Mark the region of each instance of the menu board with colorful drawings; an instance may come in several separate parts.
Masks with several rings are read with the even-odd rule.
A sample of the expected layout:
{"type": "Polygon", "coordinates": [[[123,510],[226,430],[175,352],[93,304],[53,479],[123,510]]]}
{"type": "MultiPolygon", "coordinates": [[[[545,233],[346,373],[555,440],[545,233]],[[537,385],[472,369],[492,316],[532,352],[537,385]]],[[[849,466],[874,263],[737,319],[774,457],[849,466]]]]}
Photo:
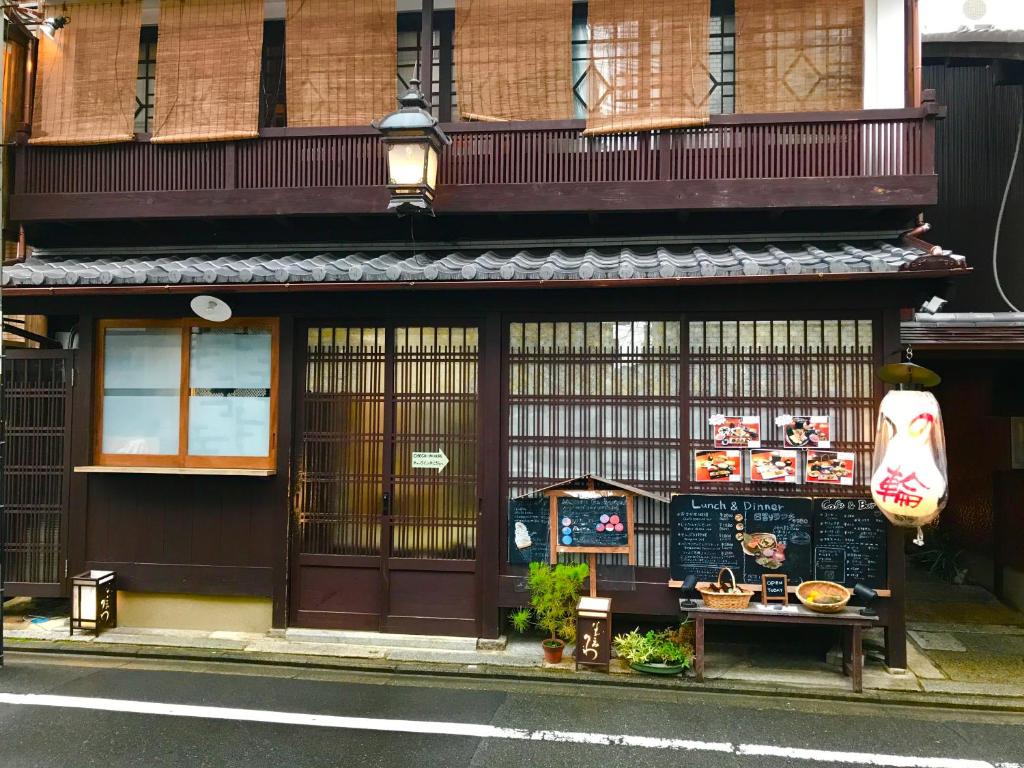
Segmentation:
{"type": "Polygon", "coordinates": [[[559,553],[618,553],[630,555],[630,562],[634,559],[634,549],[633,498],[628,494],[606,491],[581,493],[569,491],[550,493],[551,535],[551,561],[555,562],[559,553]]]}
{"type": "Polygon", "coordinates": [[[760,584],[762,574],[785,574],[794,586],[811,577],[812,514],[811,498],[681,494],[673,497],[671,503],[670,571],[672,579],[681,580],[692,574],[702,581],[715,580],[721,568],[729,567],[746,584],[760,584]]]}

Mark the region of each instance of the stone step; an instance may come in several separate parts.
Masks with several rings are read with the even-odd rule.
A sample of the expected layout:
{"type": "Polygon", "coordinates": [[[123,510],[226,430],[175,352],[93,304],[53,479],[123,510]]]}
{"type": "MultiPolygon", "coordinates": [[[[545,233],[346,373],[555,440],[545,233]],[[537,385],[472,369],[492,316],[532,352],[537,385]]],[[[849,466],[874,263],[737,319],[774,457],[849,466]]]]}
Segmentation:
{"type": "Polygon", "coordinates": [[[440,650],[474,652],[477,647],[477,640],[473,638],[383,633],[347,630],[334,630],[290,628],[284,632],[285,639],[292,642],[306,642],[322,644],[331,643],[366,647],[440,650]]]}

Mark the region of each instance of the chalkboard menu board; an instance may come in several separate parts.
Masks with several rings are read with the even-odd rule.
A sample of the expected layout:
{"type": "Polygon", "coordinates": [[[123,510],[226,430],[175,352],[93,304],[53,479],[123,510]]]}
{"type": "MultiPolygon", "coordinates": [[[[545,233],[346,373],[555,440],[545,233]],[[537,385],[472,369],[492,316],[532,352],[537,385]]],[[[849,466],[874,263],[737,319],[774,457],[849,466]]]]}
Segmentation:
{"type": "Polygon", "coordinates": [[[759,584],[762,574],[785,574],[794,585],[808,578],[811,570],[812,535],[811,514],[813,508],[811,498],[705,495],[677,495],[671,500],[670,567],[672,579],[681,580],[692,573],[701,581],[716,580],[722,567],[730,567],[741,582],[759,584]]]}
{"type": "Polygon", "coordinates": [[[887,588],[887,523],[871,499],[816,499],[814,517],[814,578],[836,582],[852,587],[859,582],[876,589],[887,588]]]}
{"type": "Polygon", "coordinates": [[[548,562],[550,553],[550,507],[548,497],[522,498],[510,500],[508,504],[508,563],[513,564],[527,564],[531,562],[548,562]]]}
{"type": "Polygon", "coordinates": [[[625,496],[604,496],[593,498],[582,498],[571,496],[562,496],[557,499],[558,542],[560,546],[575,547],[623,548],[628,546],[628,517],[627,500],[625,496]]]}

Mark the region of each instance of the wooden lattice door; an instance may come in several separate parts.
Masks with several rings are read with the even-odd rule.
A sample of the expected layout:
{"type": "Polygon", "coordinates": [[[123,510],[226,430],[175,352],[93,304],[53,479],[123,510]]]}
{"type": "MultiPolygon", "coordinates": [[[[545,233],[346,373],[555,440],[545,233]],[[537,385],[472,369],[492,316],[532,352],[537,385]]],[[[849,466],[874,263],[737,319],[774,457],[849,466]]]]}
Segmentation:
{"type": "Polygon", "coordinates": [[[479,497],[478,422],[479,345],[477,328],[462,326],[391,326],[349,327],[320,326],[307,329],[297,420],[295,481],[293,494],[294,554],[291,575],[291,623],[302,626],[471,635],[478,633],[476,586],[476,544],[479,497]]]}
{"type": "Polygon", "coordinates": [[[60,350],[6,350],[3,365],[5,447],[4,494],[4,574],[6,596],[54,597],[64,595],[70,459],[71,403],[73,352],[60,350]]]}

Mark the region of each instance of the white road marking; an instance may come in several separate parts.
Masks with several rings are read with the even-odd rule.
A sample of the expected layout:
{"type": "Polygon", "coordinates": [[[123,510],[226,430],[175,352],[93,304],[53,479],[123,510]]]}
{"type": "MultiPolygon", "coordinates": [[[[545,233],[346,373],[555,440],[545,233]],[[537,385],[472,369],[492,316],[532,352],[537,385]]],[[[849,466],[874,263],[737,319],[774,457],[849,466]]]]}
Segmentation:
{"type": "Polygon", "coordinates": [[[925,757],[801,749],[776,746],[637,736],[549,730],[532,730],[500,727],[483,724],[355,717],[100,698],[36,694],[0,693],[0,704],[88,710],[121,713],[334,728],[339,729],[563,743],[733,754],[739,756],[775,757],[798,760],[891,768],[1024,768],[1016,763],[942,757],[925,757]]]}

